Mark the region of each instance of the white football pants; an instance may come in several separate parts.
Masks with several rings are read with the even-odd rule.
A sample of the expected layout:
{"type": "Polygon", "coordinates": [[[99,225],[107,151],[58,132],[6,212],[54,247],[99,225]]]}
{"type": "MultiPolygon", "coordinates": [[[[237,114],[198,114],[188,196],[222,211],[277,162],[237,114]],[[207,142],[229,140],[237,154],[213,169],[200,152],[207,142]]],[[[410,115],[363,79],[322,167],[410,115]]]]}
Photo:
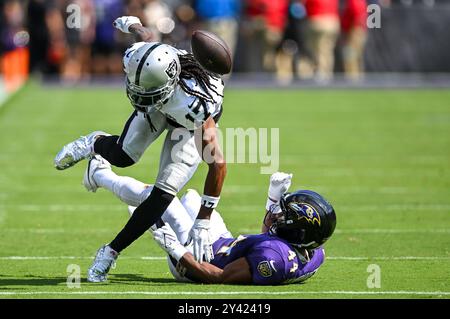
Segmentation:
{"type": "Polygon", "coordinates": [[[159,171],[155,184],[158,188],[172,195],[176,195],[192,177],[201,161],[201,159],[196,146],[194,133],[185,129],[175,128],[168,124],[165,115],[156,110],[152,110],[148,115],[140,112],[133,112],[126,124],[119,140],[123,150],[134,162],[138,162],[145,151],[165,130],[167,132],[160,157],[159,171]]]}
{"type": "MultiPolygon", "coordinates": [[[[100,169],[94,173],[93,178],[98,186],[108,189],[110,191],[123,202],[130,206],[137,207],[149,196],[153,188],[153,185],[147,185],[133,178],[125,176],[120,176],[108,169],[100,169]]],[[[189,189],[180,200],[176,196],[162,216],[162,220],[170,225],[174,231],[180,243],[185,244],[187,241],[189,232],[192,227],[201,206],[201,198],[197,191],[189,189]]],[[[210,231],[212,243],[222,237],[227,238],[232,237],[219,213],[214,210],[211,216],[211,225],[210,231]]]]}

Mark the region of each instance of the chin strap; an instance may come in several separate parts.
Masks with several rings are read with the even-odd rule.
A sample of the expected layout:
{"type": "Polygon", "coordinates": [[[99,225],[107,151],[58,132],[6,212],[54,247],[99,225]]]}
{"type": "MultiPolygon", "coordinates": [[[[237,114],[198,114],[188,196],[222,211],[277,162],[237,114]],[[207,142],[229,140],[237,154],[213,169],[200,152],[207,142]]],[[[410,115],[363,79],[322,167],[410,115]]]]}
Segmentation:
{"type": "Polygon", "coordinates": [[[151,129],[151,132],[155,132],[157,131],[155,126],[153,124],[149,115],[147,114],[149,113],[145,113],[144,116],[147,120],[147,122],[148,122],[151,129]]]}
{"type": "Polygon", "coordinates": [[[297,253],[297,255],[299,259],[303,264],[308,263],[311,259],[311,257],[309,251],[306,249],[295,246],[294,247],[297,253]]]}

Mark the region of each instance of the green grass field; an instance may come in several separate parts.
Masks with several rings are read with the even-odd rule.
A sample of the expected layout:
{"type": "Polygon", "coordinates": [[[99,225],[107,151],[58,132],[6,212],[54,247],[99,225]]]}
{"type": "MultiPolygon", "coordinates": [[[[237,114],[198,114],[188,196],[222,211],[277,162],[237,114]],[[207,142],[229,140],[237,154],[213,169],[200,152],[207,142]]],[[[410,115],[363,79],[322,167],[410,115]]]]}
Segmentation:
{"type": "MultiPolygon", "coordinates": [[[[292,188],[308,188],[320,192],[332,202],[337,212],[337,229],[326,245],[327,260],[319,272],[304,284],[272,287],[181,284],[172,279],[161,251],[147,233],[122,253],[106,284],[86,283],[85,274],[95,252],[101,244],[109,242],[124,225],[128,216],[125,205],[102,189],[94,194],[86,192],[81,183],[85,167],[84,161],[64,172],[53,169],[53,158],[61,146],[83,134],[99,129],[118,134],[132,110],[122,90],[45,88],[31,83],[0,108],[0,298],[337,298],[450,298],[450,91],[332,90],[297,91],[285,90],[227,90],[221,127],[280,127],[280,170],[295,173],[292,188]],[[68,288],[66,284],[68,264],[78,264],[81,268],[81,288],[68,288]],[[372,264],[380,265],[381,288],[367,287],[368,267],[372,264]]],[[[259,174],[261,164],[230,164],[219,209],[233,235],[258,232],[263,214],[269,176],[259,174]]],[[[131,168],[114,170],[150,183],[156,178],[161,141],[150,148],[140,162],[131,168]]],[[[201,190],[207,169],[203,164],[187,187],[201,190]]]]}

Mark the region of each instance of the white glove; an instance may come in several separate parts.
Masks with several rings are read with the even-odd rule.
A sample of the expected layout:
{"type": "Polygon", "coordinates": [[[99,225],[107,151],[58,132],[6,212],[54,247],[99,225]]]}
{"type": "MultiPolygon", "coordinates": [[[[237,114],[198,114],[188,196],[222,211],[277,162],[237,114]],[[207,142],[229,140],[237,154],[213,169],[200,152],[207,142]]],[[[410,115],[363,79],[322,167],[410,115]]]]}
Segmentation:
{"type": "Polygon", "coordinates": [[[141,22],[139,18],[134,16],[123,16],[118,18],[113,22],[113,26],[121,31],[125,33],[130,33],[129,28],[130,26],[134,24],[138,24],[142,26],[141,22]]]}
{"type": "Polygon", "coordinates": [[[188,242],[193,241],[193,250],[195,258],[199,263],[202,263],[204,255],[206,262],[210,262],[213,258],[213,252],[210,234],[210,219],[196,219],[190,231],[189,236],[188,242]]]}
{"type": "Polygon", "coordinates": [[[266,210],[270,212],[275,214],[280,212],[281,210],[279,206],[279,202],[282,196],[289,188],[291,184],[291,181],[293,174],[289,174],[281,172],[277,172],[272,174],[270,179],[270,183],[268,193],[268,198],[266,204],[266,210]]]}
{"type": "Polygon", "coordinates": [[[291,181],[293,174],[289,174],[281,172],[277,172],[273,174],[272,173],[270,180],[270,184],[268,192],[268,196],[272,201],[277,202],[281,199],[281,197],[289,188],[291,184],[291,181]]]}
{"type": "Polygon", "coordinates": [[[153,231],[153,235],[155,240],[163,250],[167,252],[171,256],[178,261],[179,261],[188,250],[179,242],[175,233],[172,229],[168,224],[164,224],[164,226],[153,231]]]}

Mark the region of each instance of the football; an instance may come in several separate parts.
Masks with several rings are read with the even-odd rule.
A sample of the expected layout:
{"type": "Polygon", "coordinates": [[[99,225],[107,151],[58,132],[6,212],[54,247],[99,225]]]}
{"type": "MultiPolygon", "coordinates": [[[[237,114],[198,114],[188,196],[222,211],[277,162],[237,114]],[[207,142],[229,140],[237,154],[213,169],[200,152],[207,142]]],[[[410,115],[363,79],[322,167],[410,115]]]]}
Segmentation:
{"type": "Polygon", "coordinates": [[[231,52],[225,41],[215,34],[214,33],[202,30],[197,30],[193,32],[191,40],[191,46],[193,54],[202,66],[209,71],[222,75],[230,73],[232,66],[231,52]]]}

